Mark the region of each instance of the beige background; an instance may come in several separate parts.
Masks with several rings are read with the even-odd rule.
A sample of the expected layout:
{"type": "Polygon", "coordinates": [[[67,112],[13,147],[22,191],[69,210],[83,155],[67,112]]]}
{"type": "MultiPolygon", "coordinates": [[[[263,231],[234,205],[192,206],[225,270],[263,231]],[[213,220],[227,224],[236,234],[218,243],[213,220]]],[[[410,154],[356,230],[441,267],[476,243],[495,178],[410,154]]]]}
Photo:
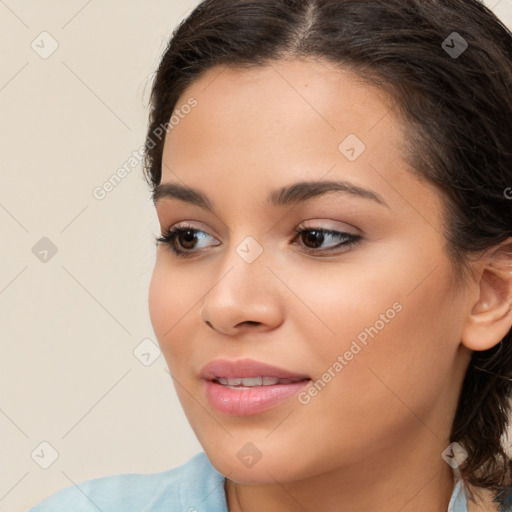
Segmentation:
{"type": "MultiPolygon", "coordinates": [[[[144,142],[150,81],[173,28],[198,2],[190,0],[116,1],[112,0],[34,1],[0,0],[0,44],[3,49],[0,71],[0,136],[2,151],[0,162],[0,233],[2,244],[0,279],[0,512],[21,512],[63,487],[96,477],[120,473],[161,471],[182,464],[201,449],[178,403],[163,357],[158,356],[146,302],[155,251],[153,237],[159,230],[139,162],[128,161],[144,142]],[[101,200],[92,195],[124,164],[131,172],[101,200]],[[59,47],[48,56],[53,44],[59,47]]],[[[512,28],[512,0],[490,0],[487,4],[512,28]]]]}

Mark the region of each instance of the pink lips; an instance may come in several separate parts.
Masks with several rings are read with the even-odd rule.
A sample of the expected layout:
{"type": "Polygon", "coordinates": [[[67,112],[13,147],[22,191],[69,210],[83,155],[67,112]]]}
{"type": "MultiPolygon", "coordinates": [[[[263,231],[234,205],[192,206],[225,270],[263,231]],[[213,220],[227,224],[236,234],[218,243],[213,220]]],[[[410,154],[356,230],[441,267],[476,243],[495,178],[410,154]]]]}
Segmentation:
{"type": "Polygon", "coordinates": [[[246,378],[262,376],[273,377],[283,379],[309,379],[310,377],[304,374],[299,374],[271,365],[249,359],[244,359],[232,361],[225,359],[217,359],[209,363],[203,367],[200,373],[200,377],[206,380],[212,380],[221,377],[225,378],[230,377],[237,377],[246,378]]]}
{"type": "Polygon", "coordinates": [[[294,395],[311,381],[310,376],[293,372],[271,365],[248,359],[232,361],[224,359],[211,361],[201,369],[200,376],[205,382],[205,392],[210,404],[221,413],[232,416],[252,415],[268,410],[284,400],[294,395]],[[239,386],[235,387],[220,384],[216,379],[221,378],[248,378],[259,377],[272,377],[280,379],[293,379],[297,382],[247,387],[239,386]]]}

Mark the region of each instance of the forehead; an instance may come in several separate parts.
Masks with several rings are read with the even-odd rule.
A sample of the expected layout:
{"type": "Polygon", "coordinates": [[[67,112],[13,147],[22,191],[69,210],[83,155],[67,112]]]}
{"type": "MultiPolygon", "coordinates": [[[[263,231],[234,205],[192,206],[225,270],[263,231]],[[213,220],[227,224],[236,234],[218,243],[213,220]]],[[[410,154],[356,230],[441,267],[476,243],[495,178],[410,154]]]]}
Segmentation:
{"type": "Polygon", "coordinates": [[[304,61],[295,60],[272,62],[262,67],[248,69],[220,66],[209,69],[183,92],[175,106],[175,115],[193,97],[198,105],[185,115],[180,115],[179,125],[172,125],[165,144],[169,156],[181,154],[188,159],[198,156],[198,150],[207,151],[211,158],[219,145],[236,144],[237,148],[254,151],[257,147],[278,152],[308,150],[315,148],[326,151],[328,143],[336,152],[340,143],[350,134],[355,134],[369,148],[380,149],[376,143],[386,134],[387,143],[391,143],[399,151],[401,147],[402,127],[392,114],[389,102],[384,93],[350,72],[325,61],[304,61]]]}
{"type": "Polygon", "coordinates": [[[171,125],[165,140],[162,171],[162,182],[174,179],[177,175],[197,184],[215,181],[248,187],[259,185],[262,181],[287,182],[292,178],[320,179],[332,170],[332,174],[362,184],[374,184],[381,189],[386,186],[377,175],[383,172],[394,183],[412,179],[412,175],[405,176],[406,163],[403,156],[405,128],[395,115],[388,97],[381,91],[351,72],[324,61],[274,61],[263,67],[245,69],[222,66],[211,68],[185,90],[176,104],[175,113],[179,122],[171,125]],[[193,109],[180,109],[192,100],[198,103],[193,109]],[[348,150],[355,149],[357,159],[350,160],[348,150]]]}

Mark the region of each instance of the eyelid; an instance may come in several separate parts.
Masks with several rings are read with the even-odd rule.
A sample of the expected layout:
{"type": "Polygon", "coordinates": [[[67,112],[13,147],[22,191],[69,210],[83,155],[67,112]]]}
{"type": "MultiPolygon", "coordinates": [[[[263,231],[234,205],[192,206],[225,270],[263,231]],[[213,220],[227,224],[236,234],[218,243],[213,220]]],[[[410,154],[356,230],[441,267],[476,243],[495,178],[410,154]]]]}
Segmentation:
{"type": "Polygon", "coordinates": [[[188,228],[204,232],[209,235],[218,239],[219,237],[215,229],[201,221],[192,219],[190,220],[186,220],[173,222],[169,222],[163,221],[160,223],[162,232],[171,229],[180,228],[184,229],[188,228]]]}
{"type": "MultiPolygon", "coordinates": [[[[308,218],[299,223],[294,225],[292,230],[301,229],[320,229],[328,231],[330,230],[344,233],[343,232],[357,236],[361,236],[365,235],[364,231],[355,227],[354,225],[345,222],[319,217],[308,218]]],[[[172,223],[163,223],[162,232],[172,228],[172,229],[179,228],[184,229],[188,228],[204,232],[208,235],[213,237],[219,240],[219,236],[215,230],[201,221],[191,220],[185,220],[172,223]],[[198,226],[192,222],[200,224],[198,226]]]]}
{"type": "Polygon", "coordinates": [[[344,232],[355,235],[364,235],[363,231],[348,223],[339,221],[334,221],[330,219],[315,218],[302,221],[297,227],[297,229],[315,229],[313,228],[321,229],[329,231],[329,230],[341,232],[344,232]]]}
{"type": "Polygon", "coordinates": [[[185,230],[190,229],[197,233],[203,233],[207,236],[214,239],[219,243],[213,245],[220,245],[219,237],[211,233],[209,229],[204,229],[192,224],[187,221],[182,222],[178,222],[171,225],[164,231],[171,230],[185,230]]]}

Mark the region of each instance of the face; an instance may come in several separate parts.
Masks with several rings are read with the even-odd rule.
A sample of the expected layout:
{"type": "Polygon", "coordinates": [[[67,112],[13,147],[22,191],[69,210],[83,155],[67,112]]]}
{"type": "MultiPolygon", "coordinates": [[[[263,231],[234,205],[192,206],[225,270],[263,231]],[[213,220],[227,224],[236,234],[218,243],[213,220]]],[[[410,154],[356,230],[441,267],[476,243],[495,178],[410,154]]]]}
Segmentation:
{"type": "Polygon", "coordinates": [[[403,157],[407,132],[381,92],[326,62],[280,61],[259,69],[245,70],[218,67],[210,70],[184,92],[175,108],[181,112],[165,139],[161,183],[191,187],[206,197],[212,209],[161,192],[156,207],[162,233],[176,226],[193,230],[174,237],[174,247],[185,254],[179,257],[166,243],[159,243],[149,294],[150,318],[186,415],[201,445],[217,470],[236,482],[269,483],[277,473],[282,481],[294,481],[349,467],[355,472],[408,457],[435,452],[438,458],[446,443],[468,357],[459,340],[469,299],[450,285],[453,270],[444,251],[441,193],[415,176],[403,157]],[[261,388],[233,389],[201,379],[201,368],[217,358],[234,362],[249,359],[278,367],[311,379],[298,384],[278,383],[265,393],[282,396],[274,402],[266,402],[261,388]],[[232,404],[230,410],[215,407],[207,396],[214,387],[218,402],[232,404]],[[276,192],[301,182],[314,183],[293,193],[276,192]],[[338,183],[338,190],[328,189],[327,182],[338,183]]]}

